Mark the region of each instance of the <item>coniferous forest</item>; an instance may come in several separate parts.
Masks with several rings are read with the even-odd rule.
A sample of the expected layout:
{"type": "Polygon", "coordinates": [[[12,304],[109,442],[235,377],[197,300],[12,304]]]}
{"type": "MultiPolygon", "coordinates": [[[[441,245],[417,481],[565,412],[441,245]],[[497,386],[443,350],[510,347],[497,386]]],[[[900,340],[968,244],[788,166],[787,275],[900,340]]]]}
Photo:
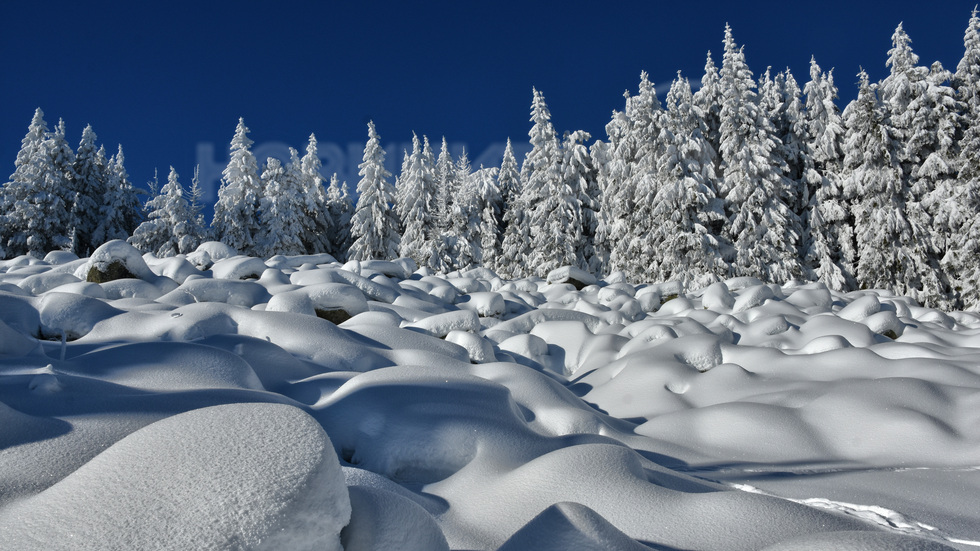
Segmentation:
{"type": "Polygon", "coordinates": [[[172,168],[162,186],[155,177],[144,191],[130,183],[121,146],[109,157],[89,125],[74,151],[67,140],[64,121],[49,129],[40,108],[35,112],[8,183],[0,187],[0,258],[65,249],[83,257],[110,239],[126,239],[140,250],[161,257],[193,252],[202,241],[219,240],[245,254],[262,257],[322,253],[353,260],[407,257],[434,273],[483,266],[507,277],[544,276],[555,268],[571,265],[601,276],[621,272],[631,281],[683,280],[690,290],[730,277],[751,276],[767,282],[820,281],[835,290],[888,289],[942,309],[976,309],[980,304],[980,22],[975,10],[965,30],[963,57],[954,70],[921,63],[901,25],[894,32],[884,80],[874,82],[861,70],[856,98],[840,110],[834,76],[812,60],[804,86],[789,71],[753,73],[728,27],[719,68],[710,51],[699,83],[679,73],[662,100],[645,73],[606,126],[605,141],[582,131],[556,132],[543,93],[533,89],[529,154],[519,163],[509,143],[499,167],[472,167],[465,154],[453,159],[443,138],[438,155],[427,137],[414,136],[397,176],[386,171],[379,134],[371,122],[355,194],[335,176],[325,183],[313,134],[303,155],[293,149],[290,161],[255,159],[244,120],[236,128],[210,225],[205,219],[196,175],[186,187],[172,168]]]}

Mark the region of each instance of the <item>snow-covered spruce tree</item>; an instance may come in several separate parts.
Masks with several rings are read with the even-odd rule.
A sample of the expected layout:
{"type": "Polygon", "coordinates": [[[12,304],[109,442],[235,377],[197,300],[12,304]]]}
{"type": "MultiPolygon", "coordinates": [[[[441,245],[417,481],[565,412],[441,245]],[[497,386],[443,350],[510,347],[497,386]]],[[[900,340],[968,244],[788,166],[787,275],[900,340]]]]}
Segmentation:
{"type": "Polygon", "coordinates": [[[353,202],[348,191],[347,183],[340,184],[337,174],[333,173],[327,191],[327,211],[332,222],[332,229],[329,235],[329,246],[326,251],[337,259],[342,260],[346,259],[349,250],[352,244],[351,225],[354,208],[353,202]]]}
{"type": "Polygon", "coordinates": [[[290,148],[291,160],[288,167],[284,167],[278,159],[272,157],[268,158],[261,176],[263,188],[260,204],[263,226],[255,238],[257,255],[266,258],[276,255],[299,255],[307,252],[302,237],[306,228],[304,207],[305,199],[298,154],[295,149],[290,148]]]}
{"type": "Polygon", "coordinates": [[[399,252],[400,256],[413,259],[419,267],[428,265],[433,249],[431,238],[436,221],[435,210],[436,189],[435,168],[431,161],[431,147],[428,151],[428,156],[424,155],[422,143],[413,132],[413,149],[411,154],[407,153],[396,191],[397,204],[396,209],[401,221],[402,232],[399,252]]]}
{"type": "Polygon", "coordinates": [[[183,186],[179,183],[177,171],[171,166],[167,182],[156,196],[147,202],[148,215],[146,219],[133,233],[128,242],[144,253],[151,253],[160,258],[193,252],[200,243],[200,236],[194,233],[196,226],[183,186]]]}
{"type": "Polygon", "coordinates": [[[888,118],[888,110],[877,97],[876,86],[869,83],[867,74],[863,71],[859,73],[860,85],[858,98],[849,104],[843,114],[845,128],[843,184],[845,196],[850,200],[854,221],[855,246],[857,251],[856,278],[860,288],[887,288],[919,300],[924,296],[934,296],[927,290],[938,288],[935,269],[924,262],[927,257],[906,214],[905,203],[908,193],[902,174],[899,152],[901,147],[888,118]]]}
{"type": "MultiPolygon", "coordinates": [[[[955,126],[954,120],[944,124],[936,119],[958,111],[951,89],[942,90],[949,75],[939,66],[932,75],[928,68],[917,65],[919,58],[911,49],[911,40],[900,23],[892,36],[892,45],[886,65],[890,68],[890,74],[879,84],[880,98],[886,109],[888,120],[899,142],[898,157],[906,190],[905,214],[911,227],[916,245],[914,251],[922,286],[917,295],[917,299],[939,307],[946,307],[945,297],[948,293],[944,275],[939,271],[940,248],[944,239],[931,231],[933,222],[928,203],[935,190],[935,182],[952,174],[953,168],[937,156],[926,166],[925,161],[938,146],[940,127],[945,126],[951,135],[955,126]],[[939,108],[944,97],[954,105],[939,108]]],[[[939,153],[947,158],[953,155],[939,153]]]]}
{"type": "Polygon", "coordinates": [[[720,229],[724,219],[723,207],[714,190],[715,177],[713,155],[704,133],[706,129],[700,110],[694,103],[689,82],[678,74],[667,96],[667,109],[660,139],[666,148],[658,160],[658,178],[661,184],[651,202],[651,218],[645,238],[650,245],[644,253],[640,261],[649,266],[647,275],[650,281],[685,280],[691,288],[698,288],[714,282],[729,275],[728,265],[723,259],[722,249],[727,247],[713,228],[720,229]]]}
{"type": "Polygon", "coordinates": [[[445,234],[448,253],[443,261],[449,270],[462,270],[469,269],[480,262],[481,256],[479,230],[480,209],[476,177],[473,173],[467,154],[463,150],[456,164],[456,181],[460,183],[452,201],[448,224],[445,234]]]}
{"type": "Polygon", "coordinates": [[[577,194],[573,194],[561,177],[561,153],[557,137],[551,122],[551,116],[542,93],[534,89],[530,121],[534,123],[529,133],[532,148],[522,166],[525,202],[528,206],[531,243],[528,251],[525,255],[531,274],[541,276],[561,266],[577,265],[576,245],[581,242],[581,209],[577,194]]]}
{"type": "Polygon", "coordinates": [[[73,164],[74,180],[72,184],[73,199],[70,223],[72,231],[72,252],[82,257],[88,256],[101,242],[95,243],[95,233],[99,225],[100,207],[103,203],[107,191],[109,167],[103,149],[96,145],[97,136],[89,124],[83,131],[73,164]]]}
{"type": "Polygon", "coordinates": [[[805,145],[813,164],[805,170],[804,179],[811,190],[809,212],[804,232],[804,260],[808,279],[817,279],[835,291],[848,291],[857,287],[853,275],[856,256],[853,237],[853,219],[841,186],[840,175],[844,155],[841,149],[844,132],[842,120],[835,102],[838,96],[831,72],[824,75],[815,60],[811,57],[810,80],[805,86],[806,106],[804,113],[806,134],[805,145]]]}
{"type": "Polygon", "coordinates": [[[476,202],[473,208],[478,214],[478,225],[472,238],[478,244],[479,256],[479,264],[490,269],[495,270],[498,264],[501,253],[502,236],[501,227],[504,202],[499,186],[498,174],[499,168],[481,168],[472,175],[476,188],[476,202]]]}
{"type": "Polygon", "coordinates": [[[910,177],[910,201],[918,207],[914,211],[910,209],[910,217],[916,218],[913,228],[919,228],[928,233],[931,247],[929,263],[937,272],[940,284],[933,297],[923,296],[924,301],[945,309],[963,307],[948,275],[942,267],[942,260],[953,242],[960,240],[956,234],[970,213],[961,209],[956,199],[960,185],[957,179],[958,166],[957,138],[958,120],[964,107],[956,98],[952,87],[947,85],[952,75],[935,61],[923,83],[922,92],[909,107],[913,115],[910,135],[906,144],[906,152],[915,160],[910,177]]]}
{"type": "MultiPolygon", "coordinates": [[[[501,253],[495,269],[501,275],[512,278],[526,277],[529,273],[527,263],[528,245],[530,241],[529,211],[524,192],[524,183],[522,179],[510,180],[510,175],[499,177],[498,182],[510,182],[517,185],[512,189],[509,199],[505,204],[501,245],[501,253]]],[[[505,150],[505,157],[501,169],[502,173],[510,171],[505,150]]],[[[502,193],[505,185],[501,183],[502,193]]]]}
{"type": "Polygon", "coordinates": [[[41,258],[49,251],[68,249],[71,243],[70,228],[70,212],[73,195],[72,190],[74,153],[66,141],[64,124],[61,120],[53,132],[48,132],[43,117],[43,113],[39,108],[35,114],[15,163],[15,171],[4,188],[3,199],[3,230],[5,234],[4,252],[10,256],[29,254],[41,258]]]}
{"type": "Polygon", "coordinates": [[[638,263],[638,252],[649,246],[641,237],[646,231],[652,199],[659,187],[656,169],[657,160],[663,149],[658,140],[662,123],[663,110],[653,85],[644,71],[641,75],[638,94],[627,98],[624,112],[626,121],[625,132],[613,153],[613,158],[622,160],[613,165],[621,170],[619,185],[614,190],[614,195],[606,200],[610,208],[609,218],[612,222],[609,234],[610,248],[609,262],[611,270],[624,270],[634,281],[645,278],[646,267],[638,263]]]}
{"type": "Polygon", "coordinates": [[[460,184],[458,177],[459,172],[449,150],[447,139],[443,137],[439,156],[435,162],[435,178],[436,186],[433,217],[429,238],[431,249],[426,266],[434,272],[445,273],[451,271],[452,262],[450,258],[452,245],[452,236],[447,233],[449,226],[453,203],[460,184]]]}
{"type": "Polygon", "coordinates": [[[776,151],[780,145],[768,120],[758,106],[752,74],[745,62],[743,50],[735,45],[730,27],[726,25],[724,62],[720,73],[724,99],[721,110],[721,157],[724,171],[719,192],[724,197],[729,221],[728,234],[735,248],[733,270],[736,275],[753,276],[772,282],[783,282],[800,278],[802,274],[799,258],[799,245],[802,230],[799,219],[790,207],[797,200],[792,195],[793,187],[785,176],[786,166],[780,163],[776,151]]]}
{"type": "Polygon", "coordinates": [[[247,135],[249,131],[240,117],[230,148],[230,160],[222,174],[221,184],[218,191],[218,199],[215,205],[212,232],[215,238],[245,254],[255,254],[255,237],[261,228],[259,216],[259,202],[261,198],[261,186],[257,162],[250,149],[253,142],[247,135]]]}
{"type": "Polygon", "coordinates": [[[37,201],[36,195],[44,164],[47,160],[44,143],[49,133],[42,109],[37,108],[23,140],[15,161],[15,170],[8,181],[0,190],[0,246],[8,257],[28,253],[27,240],[30,235],[30,218],[34,209],[32,203],[37,201]]]}
{"type": "Polygon", "coordinates": [[[130,181],[124,165],[124,156],[122,146],[118,145],[116,154],[109,158],[106,173],[107,178],[105,191],[102,202],[99,208],[99,218],[97,227],[93,235],[93,243],[101,244],[116,239],[125,240],[132,234],[142,221],[142,209],[139,197],[140,191],[135,188],[130,181]]]}
{"type": "Polygon", "coordinates": [[[195,250],[203,242],[210,240],[208,229],[203,213],[204,207],[202,200],[204,195],[204,191],[200,184],[199,165],[196,164],[192,178],[191,186],[187,194],[190,212],[189,227],[188,234],[197,236],[197,244],[193,246],[195,250]]]}
{"type": "Polygon", "coordinates": [[[964,53],[951,82],[963,109],[958,120],[960,134],[957,164],[958,172],[949,215],[950,235],[957,235],[959,239],[950,239],[942,263],[955,291],[960,297],[963,307],[973,310],[980,308],[980,18],[974,8],[964,35],[964,53]]]}
{"type": "Polygon", "coordinates": [[[458,171],[449,149],[447,140],[443,136],[440,152],[435,165],[435,171],[437,187],[435,200],[436,204],[436,227],[443,231],[448,226],[452,203],[456,193],[461,184],[458,178],[458,171]]]}
{"type": "Polygon", "coordinates": [[[599,196],[595,169],[588,148],[584,143],[592,137],[589,133],[581,130],[565,134],[562,150],[563,158],[561,163],[563,180],[573,195],[577,197],[581,212],[581,239],[577,247],[577,266],[596,275],[600,273],[600,260],[596,253],[594,245],[596,231],[598,223],[599,196]]]}
{"type": "Polygon", "coordinates": [[[399,241],[397,216],[394,211],[394,189],[388,179],[392,176],[384,167],[385,152],[380,145],[380,140],[372,120],[368,124],[369,138],[364,149],[363,162],[359,165],[358,202],[351,221],[351,232],[353,240],[348,257],[353,260],[363,260],[374,259],[387,260],[397,258],[399,241]]]}
{"type": "Polygon", "coordinates": [[[713,61],[709,50],[707,57],[704,72],[701,81],[701,86],[694,95],[694,104],[700,112],[705,125],[705,137],[715,155],[714,161],[717,173],[719,160],[716,155],[720,148],[720,113],[722,101],[722,91],[719,72],[713,61]]]}
{"type": "Polygon", "coordinates": [[[501,221],[500,228],[501,236],[506,231],[507,225],[505,218],[510,205],[515,202],[521,191],[520,174],[520,170],[515,156],[510,138],[508,138],[497,177],[497,186],[500,191],[503,204],[503,209],[501,213],[501,221]]]}
{"type": "Polygon", "coordinates": [[[322,167],[318,152],[318,144],[315,135],[311,133],[305,153],[296,168],[301,172],[294,177],[299,179],[301,193],[303,197],[303,231],[301,237],[305,252],[309,254],[315,254],[327,251],[331,245],[329,235],[335,231],[333,221],[329,213],[327,192],[323,185],[323,178],[320,172],[322,167]]]}
{"type": "Polygon", "coordinates": [[[785,174],[791,186],[790,197],[797,199],[790,207],[801,221],[801,225],[805,228],[808,215],[808,208],[813,191],[805,181],[805,174],[812,164],[805,142],[805,129],[801,91],[796,80],[787,67],[786,72],[780,72],[774,77],[770,77],[770,68],[766,71],[759,86],[760,109],[773,125],[774,137],[778,140],[779,146],[776,150],[776,155],[780,162],[786,164],[787,170],[785,174]]]}

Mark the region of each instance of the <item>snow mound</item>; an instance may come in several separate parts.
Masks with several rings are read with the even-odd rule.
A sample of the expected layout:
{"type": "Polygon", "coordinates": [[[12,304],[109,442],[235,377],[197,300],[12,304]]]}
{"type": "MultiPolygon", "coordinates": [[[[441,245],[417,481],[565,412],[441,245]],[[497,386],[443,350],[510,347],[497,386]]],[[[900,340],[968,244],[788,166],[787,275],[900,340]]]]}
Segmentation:
{"type": "Polygon", "coordinates": [[[449,546],[440,528],[433,517],[422,507],[411,500],[396,493],[365,486],[354,486],[348,487],[352,509],[351,523],[343,529],[341,535],[344,551],[449,551],[449,546]]]}
{"type": "Polygon", "coordinates": [[[166,418],[128,435],[49,489],[0,512],[0,530],[4,535],[4,546],[14,549],[216,549],[220,548],[341,550],[340,531],[349,522],[351,507],[343,475],[327,435],[313,419],[295,407],[275,404],[233,404],[200,409],[166,418]]]}
{"type": "Polygon", "coordinates": [[[537,551],[565,551],[573,549],[577,551],[606,551],[612,549],[620,551],[642,551],[651,549],[623,533],[590,508],[577,503],[561,502],[547,508],[518,531],[501,546],[497,551],[520,551],[533,549],[537,551]]]}

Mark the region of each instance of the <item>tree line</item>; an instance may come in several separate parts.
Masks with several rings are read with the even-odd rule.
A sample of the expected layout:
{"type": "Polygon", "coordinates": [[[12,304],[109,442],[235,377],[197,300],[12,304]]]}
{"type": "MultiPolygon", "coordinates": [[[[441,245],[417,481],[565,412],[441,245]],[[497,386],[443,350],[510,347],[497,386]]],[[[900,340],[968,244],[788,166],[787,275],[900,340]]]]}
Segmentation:
{"type": "Polygon", "coordinates": [[[218,239],[246,254],[265,256],[328,252],[340,259],[409,257],[434,273],[484,266],[510,277],[543,276],[556,267],[573,265],[599,275],[620,271],[633,281],[685,280],[693,288],[733,276],[753,276],[767,281],[818,280],[839,291],[884,287],[941,308],[978,307],[980,271],[980,19],[974,10],[964,35],[964,56],[953,72],[938,64],[922,67],[901,24],[894,30],[885,79],[873,83],[862,69],[856,98],[840,111],[834,77],[811,58],[809,80],[802,88],[788,69],[754,76],[727,26],[720,69],[709,52],[698,90],[679,73],[662,103],[645,72],[606,127],[607,140],[592,141],[587,131],[556,133],[543,93],[533,89],[529,154],[518,164],[509,141],[500,166],[472,168],[465,153],[453,160],[444,141],[437,157],[427,137],[413,136],[412,151],[405,151],[400,173],[394,177],[384,167],[384,154],[374,123],[370,123],[355,199],[335,175],[325,187],[313,135],[302,158],[294,149],[286,164],[270,157],[259,170],[243,120],[238,123],[209,228],[203,219],[196,177],[187,191],[172,168],[166,185],[154,189],[142,209],[122,166],[122,150],[108,160],[88,127],[76,154],[64,142],[64,123],[48,133],[39,109],[26,135],[9,183],[0,189],[0,243],[6,256],[66,248],[82,255],[103,240],[124,235],[141,250],[162,256],[191,252],[204,239],[218,239]],[[55,221],[45,226],[42,210],[55,221]]]}

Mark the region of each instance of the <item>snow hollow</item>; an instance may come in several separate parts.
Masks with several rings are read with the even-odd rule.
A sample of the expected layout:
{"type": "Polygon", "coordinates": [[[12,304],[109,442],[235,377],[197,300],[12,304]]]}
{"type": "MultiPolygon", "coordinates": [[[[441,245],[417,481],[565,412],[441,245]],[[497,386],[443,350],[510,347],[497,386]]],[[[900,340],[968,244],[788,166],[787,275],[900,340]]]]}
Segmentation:
{"type": "Polygon", "coordinates": [[[0,547],[7,549],[328,549],[362,550],[681,549],[976,549],[980,535],[980,314],[933,310],[884,291],[833,292],[820,283],[773,285],[743,277],[692,290],[671,284],[634,284],[615,274],[599,281],[573,267],[555,270],[546,278],[506,280],[483,268],[436,277],[408,260],[337,263],[330,255],[253,258],[212,242],[192,253],[163,259],[141,254],[123,241],[110,241],[87,259],[64,253],[0,261],[0,547]]]}

